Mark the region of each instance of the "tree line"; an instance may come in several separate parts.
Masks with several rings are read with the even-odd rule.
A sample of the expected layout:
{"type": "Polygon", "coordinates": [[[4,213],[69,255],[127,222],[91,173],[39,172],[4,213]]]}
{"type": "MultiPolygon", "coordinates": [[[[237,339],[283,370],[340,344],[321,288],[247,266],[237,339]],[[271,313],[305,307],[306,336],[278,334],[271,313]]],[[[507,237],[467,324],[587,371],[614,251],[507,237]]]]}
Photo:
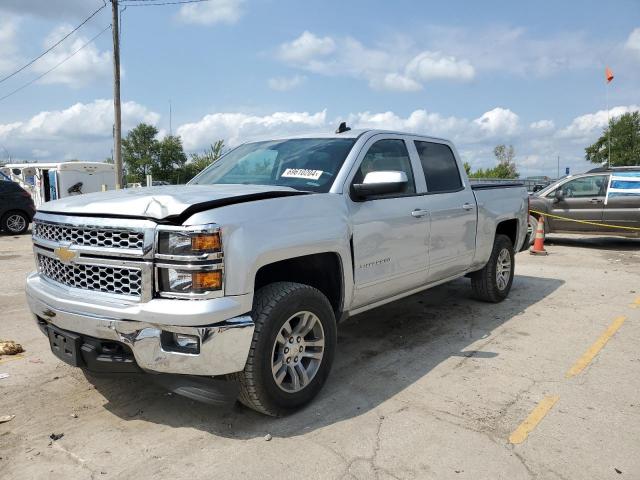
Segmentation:
{"type": "MultiPolygon", "coordinates": [[[[130,131],[122,141],[122,154],[126,183],[146,183],[146,175],[151,174],[154,181],[163,181],[173,184],[186,183],[205,168],[220,158],[225,151],[224,140],[217,140],[204,151],[199,153],[185,154],[180,136],[174,135],[168,135],[161,139],[157,138],[159,133],[157,128],[145,123],[141,123],[130,131]]],[[[107,159],[108,163],[113,160],[107,159]]]]}

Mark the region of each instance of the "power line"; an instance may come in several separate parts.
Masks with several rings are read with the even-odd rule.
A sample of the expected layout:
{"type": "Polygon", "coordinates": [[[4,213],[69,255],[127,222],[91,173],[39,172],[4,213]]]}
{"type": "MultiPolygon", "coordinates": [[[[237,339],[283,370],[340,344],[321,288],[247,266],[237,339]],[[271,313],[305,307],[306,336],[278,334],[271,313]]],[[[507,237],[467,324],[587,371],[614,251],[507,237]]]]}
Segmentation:
{"type": "Polygon", "coordinates": [[[55,48],[84,25],[90,20],[99,12],[106,7],[106,2],[104,5],[96,10],[81,23],[62,38],[46,50],[32,60],[27,63],[12,73],[0,79],[0,83],[1,83],[11,78],[25,69],[34,63],[55,48]]]}
{"type": "Polygon", "coordinates": [[[2,97],[0,97],[0,101],[5,99],[20,91],[30,85],[39,80],[63,64],[74,56],[94,41],[101,35],[111,27],[111,25],[109,25],[100,32],[63,60],[45,72],[25,84],[2,97]]]}
{"type": "Polygon", "coordinates": [[[172,5],[184,4],[195,3],[200,3],[209,1],[211,0],[181,0],[164,2],[154,3],[150,3],[157,0],[125,0],[126,3],[121,4],[133,7],[153,6],[172,5]],[[128,3],[130,2],[139,2],[137,3],[128,3]]]}

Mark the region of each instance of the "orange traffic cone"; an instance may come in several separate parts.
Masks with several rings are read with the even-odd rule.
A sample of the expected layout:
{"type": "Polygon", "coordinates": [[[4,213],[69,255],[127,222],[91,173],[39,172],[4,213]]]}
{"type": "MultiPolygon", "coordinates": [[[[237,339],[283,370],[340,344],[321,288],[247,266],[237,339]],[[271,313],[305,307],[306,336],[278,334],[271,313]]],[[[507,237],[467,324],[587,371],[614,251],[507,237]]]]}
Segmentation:
{"type": "Polygon", "coordinates": [[[534,243],[529,252],[534,255],[548,255],[548,252],[544,248],[544,216],[540,216],[538,220],[534,243]]]}

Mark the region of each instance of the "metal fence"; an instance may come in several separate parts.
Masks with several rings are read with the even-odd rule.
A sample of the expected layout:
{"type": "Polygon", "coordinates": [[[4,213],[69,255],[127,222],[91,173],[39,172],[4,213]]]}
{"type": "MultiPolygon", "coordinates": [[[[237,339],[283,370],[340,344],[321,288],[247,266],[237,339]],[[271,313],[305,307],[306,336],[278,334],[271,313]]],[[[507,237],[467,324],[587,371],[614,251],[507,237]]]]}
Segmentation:
{"type": "Polygon", "coordinates": [[[522,183],[526,187],[528,191],[532,192],[537,185],[539,185],[538,190],[545,187],[555,181],[554,179],[532,179],[528,178],[522,179],[523,178],[509,179],[487,178],[469,178],[471,184],[499,184],[522,183]]]}

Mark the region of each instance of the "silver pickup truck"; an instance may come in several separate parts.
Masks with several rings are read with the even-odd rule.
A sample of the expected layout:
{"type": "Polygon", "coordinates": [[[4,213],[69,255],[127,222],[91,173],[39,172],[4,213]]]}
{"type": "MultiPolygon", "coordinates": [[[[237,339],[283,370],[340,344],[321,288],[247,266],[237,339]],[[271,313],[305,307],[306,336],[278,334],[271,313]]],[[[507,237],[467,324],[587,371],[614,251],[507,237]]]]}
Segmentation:
{"type": "Polygon", "coordinates": [[[470,185],[454,146],[446,140],[396,132],[350,130],[343,126],[335,133],[248,143],[235,148],[184,186],[156,187],[82,195],[44,204],[34,219],[33,239],[37,270],[28,276],[26,287],[28,303],[54,354],[67,363],[94,372],[142,372],[158,374],[174,392],[212,402],[233,394],[246,405],[265,414],[280,415],[306,404],[317,394],[328,377],[336,348],[337,324],[348,317],[465,275],[470,278],[474,295],[481,300],[498,303],[508,295],[513,279],[515,253],[523,247],[527,230],[528,194],[522,185],[470,185]]]}

